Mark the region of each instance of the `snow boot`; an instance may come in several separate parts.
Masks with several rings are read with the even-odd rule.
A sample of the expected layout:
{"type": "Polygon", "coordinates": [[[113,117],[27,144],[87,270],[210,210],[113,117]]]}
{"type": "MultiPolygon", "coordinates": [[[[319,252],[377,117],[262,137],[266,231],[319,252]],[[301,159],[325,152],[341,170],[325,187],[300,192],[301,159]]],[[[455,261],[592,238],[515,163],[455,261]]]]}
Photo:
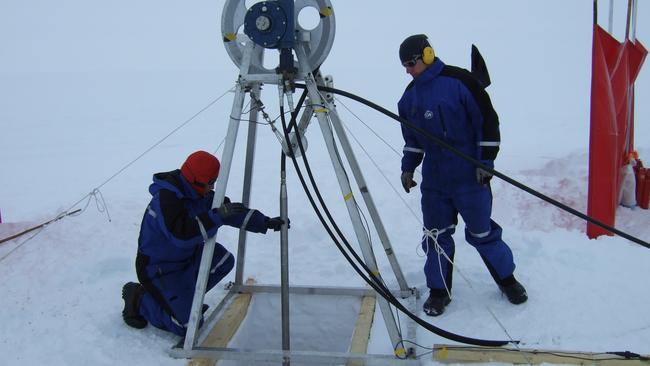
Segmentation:
{"type": "Polygon", "coordinates": [[[125,303],[124,308],[122,312],[122,316],[125,323],[130,326],[139,329],[145,328],[149,322],[139,313],[139,308],[140,302],[145,291],[141,284],[132,282],[127,282],[122,289],[122,297],[125,303]]]}
{"type": "Polygon", "coordinates": [[[423,309],[426,315],[433,316],[439,316],[444,312],[445,308],[451,301],[450,297],[447,293],[441,294],[431,291],[428,298],[423,305],[423,309]]]}
{"type": "Polygon", "coordinates": [[[521,283],[520,283],[513,277],[511,282],[507,284],[499,285],[500,290],[505,294],[509,301],[513,304],[520,304],[526,302],[528,298],[527,293],[525,289],[521,283]]]}

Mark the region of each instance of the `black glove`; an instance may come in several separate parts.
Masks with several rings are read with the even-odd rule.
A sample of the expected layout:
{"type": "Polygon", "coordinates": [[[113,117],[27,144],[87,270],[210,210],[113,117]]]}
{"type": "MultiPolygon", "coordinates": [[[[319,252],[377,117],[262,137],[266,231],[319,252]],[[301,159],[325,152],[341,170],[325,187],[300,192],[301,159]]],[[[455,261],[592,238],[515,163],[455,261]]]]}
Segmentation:
{"type": "Polygon", "coordinates": [[[234,203],[228,202],[223,204],[215,210],[216,212],[223,221],[228,220],[230,217],[244,213],[248,211],[248,208],[241,203],[237,202],[234,203]]]}
{"type": "Polygon", "coordinates": [[[477,182],[482,185],[486,185],[489,184],[490,180],[491,180],[493,175],[489,172],[481,168],[476,168],[476,174],[477,182]]]}
{"type": "Polygon", "coordinates": [[[408,194],[410,192],[410,188],[414,187],[418,184],[413,180],[413,172],[402,172],[401,177],[401,182],[404,189],[408,194]]]}
{"type": "MultiPolygon", "coordinates": [[[[266,223],[266,225],[267,229],[271,229],[274,231],[279,231],[284,223],[285,223],[285,221],[279,217],[275,217],[273,218],[269,218],[269,219],[266,223]]],[[[290,228],[290,221],[288,218],[288,228],[290,228]]]]}

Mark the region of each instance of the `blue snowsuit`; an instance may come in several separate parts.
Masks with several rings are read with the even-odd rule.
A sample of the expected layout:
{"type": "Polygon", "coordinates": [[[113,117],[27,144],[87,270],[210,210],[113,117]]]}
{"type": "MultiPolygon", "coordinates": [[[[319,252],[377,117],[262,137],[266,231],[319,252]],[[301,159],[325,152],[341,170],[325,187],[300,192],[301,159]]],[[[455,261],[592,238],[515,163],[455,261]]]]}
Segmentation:
{"type": "MultiPolygon", "coordinates": [[[[446,287],[451,290],[453,268],[443,255],[437,253],[434,242],[435,238],[443,251],[453,260],[455,248],[452,235],[455,231],[458,212],[466,224],[465,235],[466,241],[476,248],[494,279],[499,284],[512,275],[515,267],[511,250],[503,240],[501,227],[491,219],[492,195],[489,185],[478,184],[474,165],[430,140],[421,134],[402,125],[402,134],[405,141],[401,166],[402,172],[413,172],[422,162],[421,203],[425,233],[421,244],[427,255],[424,270],[428,287],[434,292],[442,293],[446,287]]],[[[459,150],[492,168],[499,149],[500,138],[497,115],[493,108],[488,94],[475,78],[466,70],[445,64],[437,57],[432,64],[409,84],[398,104],[399,115],[459,150]]]]}
{"type": "MultiPolygon", "coordinates": [[[[153,197],[144,214],[138,242],[138,254],[136,260],[136,269],[139,281],[146,290],[139,307],[140,314],[154,326],[184,337],[189,317],[199,269],[204,241],[198,224],[199,220],[210,237],[215,235],[220,226],[225,225],[243,228],[249,231],[263,233],[267,231],[266,222],[270,219],[255,209],[223,220],[211,208],[214,192],[210,191],[205,197],[199,196],[181,174],[179,169],[174,171],[154,174],[149,190],[153,197]]],[[[222,244],[216,243],[207,286],[208,291],[233,269],[234,257],[222,244]]]]}

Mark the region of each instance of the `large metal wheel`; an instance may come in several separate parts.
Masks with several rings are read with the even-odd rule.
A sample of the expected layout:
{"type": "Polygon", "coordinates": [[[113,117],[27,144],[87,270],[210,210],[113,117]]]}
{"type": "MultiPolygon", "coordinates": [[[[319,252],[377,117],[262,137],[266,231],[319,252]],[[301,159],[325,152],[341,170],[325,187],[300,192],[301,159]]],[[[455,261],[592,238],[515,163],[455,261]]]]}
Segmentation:
{"type": "MultiPolygon", "coordinates": [[[[329,0],[295,0],[295,13],[297,37],[297,42],[305,42],[307,52],[308,64],[317,67],[321,65],[328,55],[333,44],[335,32],[335,19],[333,9],[329,0]],[[300,23],[300,16],[302,12],[314,9],[320,14],[318,24],[312,29],[306,29],[300,23]]],[[[230,57],[237,67],[241,67],[245,43],[250,40],[244,33],[244,22],[247,11],[246,0],[226,0],[221,21],[221,28],[224,45],[230,57]]],[[[264,47],[256,46],[253,53],[249,73],[254,74],[275,74],[275,67],[264,67],[264,47]]],[[[276,50],[270,50],[276,54],[276,50]]]]}

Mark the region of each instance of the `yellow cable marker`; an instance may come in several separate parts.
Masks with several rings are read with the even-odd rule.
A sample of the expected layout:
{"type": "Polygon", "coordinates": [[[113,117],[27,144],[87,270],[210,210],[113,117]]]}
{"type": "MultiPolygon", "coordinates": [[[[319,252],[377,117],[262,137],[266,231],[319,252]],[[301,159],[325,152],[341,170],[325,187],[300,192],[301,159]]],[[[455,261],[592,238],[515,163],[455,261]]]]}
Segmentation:
{"type": "Polygon", "coordinates": [[[379,277],[379,271],[373,271],[371,272],[375,277],[379,277]]]}
{"type": "Polygon", "coordinates": [[[352,198],[353,197],[353,193],[351,192],[349,193],[344,196],[344,200],[346,201],[352,198]]]}
{"type": "Polygon", "coordinates": [[[314,112],[317,113],[326,113],[328,110],[325,108],[321,107],[321,108],[314,109],[314,112]]]}
{"type": "Polygon", "coordinates": [[[406,353],[405,349],[403,348],[396,348],[394,354],[399,357],[403,357],[406,353]]]}
{"type": "Polygon", "coordinates": [[[236,40],[237,36],[235,33],[225,33],[224,36],[224,41],[232,41],[236,40]]]}
{"type": "Polygon", "coordinates": [[[443,346],[441,352],[440,356],[440,360],[444,360],[446,359],[447,347],[445,346],[443,346]]]}
{"type": "Polygon", "coordinates": [[[320,17],[327,17],[333,15],[333,11],[332,7],[324,7],[319,10],[320,17]]]}

